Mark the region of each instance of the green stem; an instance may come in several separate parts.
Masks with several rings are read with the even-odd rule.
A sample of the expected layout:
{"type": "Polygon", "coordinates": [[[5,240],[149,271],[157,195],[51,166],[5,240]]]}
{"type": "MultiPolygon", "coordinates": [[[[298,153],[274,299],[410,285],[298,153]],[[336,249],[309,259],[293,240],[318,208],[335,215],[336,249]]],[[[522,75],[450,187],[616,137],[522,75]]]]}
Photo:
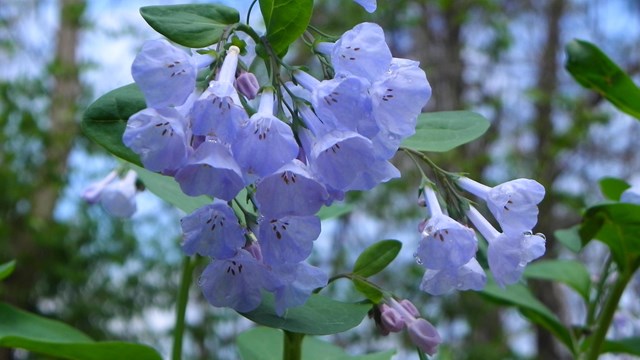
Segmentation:
{"type": "Polygon", "coordinates": [[[603,309],[600,314],[597,326],[589,344],[589,347],[586,358],[588,360],[597,360],[600,354],[601,348],[612,321],[622,295],[634,272],[626,269],[623,272],[619,273],[619,277],[617,278],[611,291],[607,298],[603,309]]]}
{"type": "Polygon", "coordinates": [[[284,339],[283,360],[300,360],[302,357],[302,341],[304,337],[304,334],[291,332],[284,330],[284,339]]]}
{"type": "Polygon", "coordinates": [[[182,265],[182,274],[176,308],[176,322],[173,334],[172,360],[180,360],[182,357],[182,346],[185,327],[185,315],[188,298],[189,290],[192,280],[193,271],[196,263],[195,259],[191,259],[191,257],[184,257],[182,265]]]}

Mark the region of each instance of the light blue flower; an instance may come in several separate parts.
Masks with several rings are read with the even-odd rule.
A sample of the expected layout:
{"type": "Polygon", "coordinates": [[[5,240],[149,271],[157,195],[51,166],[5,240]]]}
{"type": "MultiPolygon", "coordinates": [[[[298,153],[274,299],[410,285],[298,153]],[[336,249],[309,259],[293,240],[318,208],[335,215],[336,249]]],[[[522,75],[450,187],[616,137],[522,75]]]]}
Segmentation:
{"type": "Polygon", "coordinates": [[[469,262],[457,268],[447,268],[440,270],[427,269],[424,274],[420,284],[420,289],[432,295],[443,295],[455,289],[460,291],[471,290],[482,290],[486,283],[486,276],[484,271],[476,259],[472,258],[469,262]]]}

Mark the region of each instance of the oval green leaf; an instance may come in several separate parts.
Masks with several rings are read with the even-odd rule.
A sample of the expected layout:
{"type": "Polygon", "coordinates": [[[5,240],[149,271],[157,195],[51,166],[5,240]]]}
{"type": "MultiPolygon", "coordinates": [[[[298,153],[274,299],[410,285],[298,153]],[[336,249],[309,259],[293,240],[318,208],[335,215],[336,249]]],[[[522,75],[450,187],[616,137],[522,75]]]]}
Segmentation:
{"type": "Polygon", "coordinates": [[[371,284],[365,281],[363,281],[357,278],[353,278],[352,281],[356,290],[365,296],[369,300],[374,304],[378,304],[382,301],[383,297],[383,293],[379,289],[375,287],[371,284]]]}
{"type": "Polygon", "coordinates": [[[582,248],[582,244],[579,233],[579,224],[570,228],[558,230],[554,231],[554,236],[556,239],[558,241],[570,250],[576,253],[580,252],[582,248]]]}
{"type": "Polygon", "coordinates": [[[291,308],[281,317],[275,313],[273,294],[268,293],[263,296],[262,304],[256,309],[250,312],[240,314],[257,323],[268,327],[277,328],[293,332],[312,335],[326,335],[339,333],[357,327],[371,308],[371,304],[365,303],[348,303],[340,302],[319,294],[312,294],[303,306],[291,308]]]}
{"type": "Polygon", "coordinates": [[[620,110],[640,120],[640,90],[627,74],[623,70],[595,45],[586,41],[580,40],[574,40],[567,44],[566,49],[567,58],[565,66],[568,71],[574,78],[578,82],[586,88],[591,89],[600,94],[620,110]]]}
{"type": "Polygon", "coordinates": [[[141,165],[138,155],[125,146],[122,141],[122,137],[129,117],[142,109],[146,108],[146,104],[143,96],[138,87],[134,84],[130,84],[111,91],[99,98],[88,107],[83,116],[82,125],[83,133],[89,138],[103,147],[114,155],[137,165],[141,165]]]}
{"type": "Polygon", "coordinates": [[[479,114],[468,111],[447,111],[443,112],[435,112],[422,114],[418,117],[415,134],[403,141],[402,146],[416,151],[445,152],[459,146],[475,140],[486,132],[490,125],[489,121],[479,114]]]}
{"type": "Polygon", "coordinates": [[[281,55],[285,54],[290,44],[303,34],[307,27],[311,18],[313,7],[313,0],[260,0],[260,8],[265,22],[266,30],[266,38],[272,48],[276,54],[281,55]]]}
{"type": "Polygon", "coordinates": [[[233,8],[217,4],[188,4],[186,5],[148,6],[140,8],[140,13],[146,22],[155,30],[177,44],[193,48],[201,48],[209,46],[218,42],[228,26],[238,23],[240,20],[238,11],[233,8]]]}
{"type": "Polygon", "coordinates": [[[15,308],[6,304],[0,304],[0,346],[14,348],[21,348],[29,351],[66,359],[89,360],[129,359],[152,360],[161,360],[159,353],[149,346],[123,342],[95,342],[85,334],[63,323],[44,318],[15,308]]]}
{"type": "Polygon", "coordinates": [[[619,201],[621,196],[624,191],[631,187],[626,181],[619,179],[610,177],[606,177],[599,180],[599,184],[602,194],[607,198],[614,201],[619,201]]]}
{"type": "Polygon", "coordinates": [[[566,284],[580,294],[585,301],[588,302],[591,283],[590,275],[584,265],[578,261],[562,260],[542,260],[533,263],[527,266],[524,272],[524,277],[555,281],[566,284]]]}
{"type": "Polygon", "coordinates": [[[389,265],[397,256],[402,246],[401,242],[397,240],[382,240],[370,246],[361,253],[354,264],[353,273],[365,277],[371,276],[381,271],[389,265]]]}
{"type": "Polygon", "coordinates": [[[17,261],[13,260],[6,263],[0,265],[0,280],[2,280],[6,278],[12,274],[15,268],[16,262],[17,261]]]}

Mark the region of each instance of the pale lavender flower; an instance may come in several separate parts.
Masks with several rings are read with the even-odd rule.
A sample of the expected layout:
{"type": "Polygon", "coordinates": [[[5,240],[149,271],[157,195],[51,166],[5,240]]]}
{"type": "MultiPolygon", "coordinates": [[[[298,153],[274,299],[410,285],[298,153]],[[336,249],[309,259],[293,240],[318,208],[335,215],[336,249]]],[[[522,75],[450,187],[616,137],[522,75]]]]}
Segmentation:
{"type": "Polygon", "coordinates": [[[543,186],[534,180],[528,179],[516,179],[503,183],[492,188],[465,177],[460,177],[458,181],[459,186],[465,190],[483,199],[505,233],[521,234],[532,229],[536,224],[539,211],[537,206],[542,200],[545,194],[545,190],[543,186]]]}
{"type": "Polygon", "coordinates": [[[474,207],[470,207],[470,211],[466,214],[478,230],[488,242],[488,260],[491,271],[497,284],[502,287],[516,283],[520,278],[527,264],[545,254],[545,237],[541,234],[532,234],[529,232],[519,233],[499,233],[474,207]]]}
{"type": "Polygon", "coordinates": [[[83,191],[82,197],[88,204],[93,204],[97,203],[100,199],[101,194],[107,185],[117,178],[117,172],[113,169],[107,176],[100,180],[90,185],[83,191]]]}
{"type": "Polygon", "coordinates": [[[427,269],[424,274],[420,284],[420,289],[432,295],[442,295],[454,290],[464,291],[467,290],[482,290],[486,284],[486,276],[484,271],[476,259],[472,258],[469,262],[457,268],[449,268],[438,270],[427,269]]]}
{"type": "Polygon", "coordinates": [[[102,206],[110,215],[123,218],[129,218],[134,214],[137,209],[135,198],[137,192],[136,183],[137,175],[134,170],[129,170],[124,178],[111,181],[102,191],[100,197],[100,202],[102,206]]]}
{"type": "Polygon", "coordinates": [[[376,0],[354,0],[355,2],[364,8],[367,12],[371,13],[375,11],[377,7],[377,5],[376,0]]]}
{"type": "Polygon", "coordinates": [[[272,266],[272,271],[279,283],[273,291],[275,298],[275,310],[278,315],[282,316],[288,308],[303,305],[315,289],[326,286],[328,281],[328,275],[322,270],[303,262],[295,264],[283,264],[276,266],[272,266]]]}
{"type": "Polygon", "coordinates": [[[259,220],[258,238],[261,246],[263,259],[266,264],[275,266],[287,263],[297,263],[306,259],[311,253],[313,246],[313,242],[319,237],[321,230],[321,226],[320,219],[316,216],[286,216],[281,218],[263,217],[259,220]]]}
{"type": "Polygon", "coordinates": [[[379,78],[388,70],[392,60],[391,52],[386,42],[383,29],[378,24],[365,22],[357,25],[349,31],[345,32],[335,44],[332,50],[331,61],[336,73],[346,72],[356,76],[363,77],[371,82],[375,81],[379,78]]]}
{"type": "Polygon", "coordinates": [[[399,303],[391,297],[388,302],[390,308],[397,312],[401,317],[412,341],[416,346],[429,355],[434,355],[437,351],[437,346],[443,342],[436,328],[429,322],[421,317],[414,305],[410,301],[406,299],[399,303]]]}

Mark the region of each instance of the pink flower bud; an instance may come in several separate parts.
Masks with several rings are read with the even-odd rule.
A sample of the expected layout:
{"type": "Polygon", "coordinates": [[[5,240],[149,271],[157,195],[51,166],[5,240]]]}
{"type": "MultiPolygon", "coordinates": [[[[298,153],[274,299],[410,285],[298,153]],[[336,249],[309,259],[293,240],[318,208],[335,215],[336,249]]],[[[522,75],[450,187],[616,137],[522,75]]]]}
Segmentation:
{"type": "Polygon", "coordinates": [[[249,72],[243,72],[236,78],[235,82],[235,86],[238,91],[239,92],[249,99],[254,99],[257,95],[260,88],[259,82],[254,74],[249,72]]]}
{"type": "Polygon", "coordinates": [[[436,353],[437,347],[442,341],[440,336],[434,326],[426,320],[422,318],[418,318],[408,324],[408,331],[411,339],[414,344],[428,355],[432,355],[436,353]]]}
{"type": "Polygon", "coordinates": [[[407,299],[404,299],[399,302],[402,307],[409,312],[412,316],[416,318],[420,317],[420,314],[418,310],[412,302],[407,299]]]}
{"type": "Polygon", "coordinates": [[[384,303],[380,308],[381,312],[381,319],[380,324],[383,332],[399,332],[404,328],[405,324],[401,314],[384,303]]]}

